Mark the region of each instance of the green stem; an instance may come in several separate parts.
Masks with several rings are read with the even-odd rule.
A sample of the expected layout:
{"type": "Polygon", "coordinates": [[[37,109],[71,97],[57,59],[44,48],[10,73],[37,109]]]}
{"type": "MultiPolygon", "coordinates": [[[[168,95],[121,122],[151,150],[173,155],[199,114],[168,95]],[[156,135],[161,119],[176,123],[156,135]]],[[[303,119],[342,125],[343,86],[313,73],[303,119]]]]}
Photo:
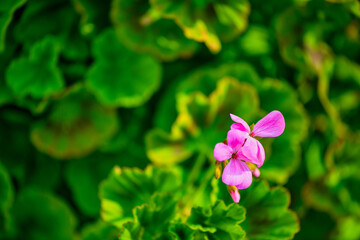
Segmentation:
{"type": "Polygon", "coordinates": [[[188,186],[191,184],[192,186],[194,182],[198,177],[200,173],[203,168],[204,164],[205,164],[207,159],[205,154],[204,153],[200,153],[197,158],[196,157],[195,163],[188,177],[188,179],[185,185],[188,186]]]}
{"type": "Polygon", "coordinates": [[[198,197],[205,189],[211,180],[214,176],[214,166],[212,165],[213,166],[209,167],[200,185],[196,190],[195,196],[192,199],[192,204],[196,201],[198,197]]]}

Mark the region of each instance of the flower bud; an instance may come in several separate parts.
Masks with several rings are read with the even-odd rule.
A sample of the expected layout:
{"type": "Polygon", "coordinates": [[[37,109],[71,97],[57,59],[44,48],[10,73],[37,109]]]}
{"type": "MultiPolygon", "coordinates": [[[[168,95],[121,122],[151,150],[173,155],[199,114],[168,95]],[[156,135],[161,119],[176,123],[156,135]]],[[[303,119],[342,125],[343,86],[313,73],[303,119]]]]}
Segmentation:
{"type": "Polygon", "coordinates": [[[260,176],[260,170],[256,167],[252,172],[253,176],[258,177],[260,176]]]}
{"type": "Polygon", "coordinates": [[[240,195],[237,188],[235,186],[231,185],[227,185],[228,192],[229,192],[234,202],[238,203],[240,200],[240,195]]]}
{"type": "Polygon", "coordinates": [[[216,161],[215,164],[215,178],[218,179],[220,178],[222,171],[222,166],[220,161],[216,161]]]}
{"type": "Polygon", "coordinates": [[[226,167],[227,163],[227,161],[223,161],[223,163],[224,169],[226,167]]]}
{"type": "Polygon", "coordinates": [[[248,162],[246,162],[246,163],[251,171],[253,176],[255,177],[259,177],[260,175],[260,171],[255,164],[248,162]]]}

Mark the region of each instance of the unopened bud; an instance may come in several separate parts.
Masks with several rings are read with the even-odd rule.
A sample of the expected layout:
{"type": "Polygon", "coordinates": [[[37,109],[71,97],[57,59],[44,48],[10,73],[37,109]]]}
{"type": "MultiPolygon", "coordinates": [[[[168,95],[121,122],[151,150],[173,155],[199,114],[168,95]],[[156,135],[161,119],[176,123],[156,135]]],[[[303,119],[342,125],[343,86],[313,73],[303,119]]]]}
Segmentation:
{"type": "Polygon", "coordinates": [[[260,176],[260,170],[256,167],[252,172],[253,176],[258,177],[260,176]]]}
{"type": "Polygon", "coordinates": [[[240,200],[240,195],[238,189],[237,190],[236,186],[231,185],[227,185],[228,192],[229,192],[234,202],[238,203],[240,200]]]}
{"type": "Polygon", "coordinates": [[[248,162],[246,162],[246,163],[251,171],[253,172],[255,168],[257,168],[255,165],[255,164],[248,162]]]}
{"type": "Polygon", "coordinates": [[[260,171],[255,164],[248,162],[246,162],[246,163],[251,171],[253,176],[258,177],[260,176],[260,171]]]}
{"type": "Polygon", "coordinates": [[[223,167],[225,168],[227,164],[227,161],[223,161],[223,167]]]}
{"type": "Polygon", "coordinates": [[[222,171],[222,165],[220,161],[216,161],[215,164],[215,177],[216,179],[220,178],[222,171]]]}

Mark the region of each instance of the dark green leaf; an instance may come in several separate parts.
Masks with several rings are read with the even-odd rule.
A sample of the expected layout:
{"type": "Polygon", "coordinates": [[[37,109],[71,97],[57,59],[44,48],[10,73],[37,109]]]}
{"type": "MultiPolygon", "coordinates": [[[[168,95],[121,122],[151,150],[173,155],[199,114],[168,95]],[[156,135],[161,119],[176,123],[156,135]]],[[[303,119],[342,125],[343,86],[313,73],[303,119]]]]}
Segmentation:
{"type": "Polygon", "coordinates": [[[45,37],[40,41],[33,45],[30,52],[29,58],[20,58],[13,61],[7,70],[6,75],[6,81],[8,85],[18,97],[23,97],[27,95],[37,98],[47,97],[57,92],[63,88],[64,84],[64,80],[61,72],[57,66],[57,64],[60,48],[55,39],[51,37],[45,37]]]}
{"type": "Polygon", "coordinates": [[[17,228],[18,238],[16,239],[42,240],[46,240],[50,239],[57,240],[70,240],[74,239],[74,232],[76,224],[76,220],[72,212],[69,208],[67,204],[63,201],[48,193],[42,192],[38,190],[29,188],[18,194],[14,207],[14,215],[17,228]]]}
{"type": "Polygon", "coordinates": [[[88,88],[92,91],[103,104],[114,106],[134,107],[140,105],[147,101],[158,88],[160,84],[161,76],[161,68],[157,61],[150,56],[137,54],[125,48],[118,40],[112,30],[107,30],[100,35],[96,40],[93,47],[93,51],[95,58],[95,62],[88,74],[87,84],[88,88]]]}
{"type": "Polygon", "coordinates": [[[79,158],[88,154],[98,148],[116,132],[117,128],[117,117],[114,109],[104,107],[97,102],[83,90],[77,90],[75,89],[56,103],[53,107],[48,119],[42,119],[34,124],[31,133],[31,139],[33,143],[39,150],[59,159],[79,158]]]}

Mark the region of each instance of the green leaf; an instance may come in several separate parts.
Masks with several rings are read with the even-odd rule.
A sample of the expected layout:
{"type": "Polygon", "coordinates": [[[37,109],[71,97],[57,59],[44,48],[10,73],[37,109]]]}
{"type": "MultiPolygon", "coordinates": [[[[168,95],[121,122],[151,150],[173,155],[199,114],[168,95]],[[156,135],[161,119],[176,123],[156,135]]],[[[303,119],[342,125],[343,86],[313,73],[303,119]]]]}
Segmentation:
{"type": "Polygon", "coordinates": [[[247,30],[239,39],[240,49],[245,52],[246,55],[255,56],[268,54],[271,52],[272,48],[271,43],[272,45],[270,31],[262,26],[252,25],[247,30]]]}
{"type": "Polygon", "coordinates": [[[247,20],[250,10],[250,4],[245,0],[240,1],[228,0],[220,2],[209,1],[202,6],[199,6],[196,2],[188,1],[186,3],[166,0],[150,0],[151,5],[161,17],[173,19],[183,30],[186,37],[200,42],[204,42],[211,51],[215,53],[219,52],[221,48],[220,38],[226,40],[231,40],[244,31],[247,26],[247,20]]]}
{"type": "Polygon", "coordinates": [[[183,139],[177,139],[169,134],[159,129],[153,129],[146,134],[145,141],[147,149],[147,154],[150,160],[157,165],[170,165],[178,163],[183,161],[187,159],[192,155],[192,151],[186,149],[182,140],[183,139]]]}
{"type": "Polygon", "coordinates": [[[206,233],[204,233],[199,230],[194,230],[190,228],[187,224],[181,223],[172,223],[170,227],[169,228],[170,235],[172,240],[205,240],[206,238],[206,233]]]}
{"type": "Polygon", "coordinates": [[[84,91],[76,89],[55,103],[47,119],[41,119],[33,125],[31,132],[31,140],[38,150],[59,159],[80,158],[90,153],[100,147],[103,143],[111,138],[116,131],[118,126],[116,113],[114,109],[103,107],[84,91]]]}
{"type": "Polygon", "coordinates": [[[345,217],[347,218],[343,218],[338,221],[338,225],[333,234],[331,239],[340,239],[355,240],[360,238],[360,229],[359,218],[353,217],[345,217]]]}
{"type": "Polygon", "coordinates": [[[134,208],[133,212],[134,220],[123,224],[123,225],[119,234],[119,240],[136,239],[145,239],[169,239],[169,234],[168,230],[174,217],[176,213],[177,207],[176,209],[177,202],[172,195],[166,194],[156,194],[151,198],[151,203],[142,205],[134,208]]]}
{"type": "Polygon", "coordinates": [[[57,65],[60,49],[56,41],[51,37],[45,37],[40,41],[33,45],[30,52],[29,58],[21,58],[13,60],[6,73],[6,81],[8,85],[17,96],[22,97],[29,95],[35,98],[47,97],[61,90],[64,86],[64,80],[62,74],[57,65]]]}
{"type": "Polygon", "coordinates": [[[245,232],[239,224],[245,220],[245,209],[237,204],[234,203],[227,206],[225,204],[223,201],[217,201],[214,205],[209,208],[205,209],[200,207],[194,207],[191,211],[191,213],[187,221],[188,226],[193,230],[198,230],[205,234],[209,239],[221,240],[222,239],[232,239],[230,240],[244,239],[245,235],[245,232]]]}
{"type": "Polygon", "coordinates": [[[96,222],[88,224],[82,229],[81,234],[81,239],[84,240],[118,240],[118,234],[119,230],[115,227],[107,224],[100,220],[96,222]]]}
{"type": "Polygon", "coordinates": [[[53,239],[54,240],[70,240],[75,238],[73,236],[76,224],[76,219],[66,203],[52,195],[35,189],[28,188],[19,193],[13,208],[15,220],[18,231],[18,239],[41,240],[53,239]]]}
{"type": "Polygon", "coordinates": [[[14,12],[19,8],[25,4],[26,0],[7,0],[3,1],[0,7],[0,52],[4,51],[5,48],[6,34],[7,29],[11,22],[13,18],[14,12]]]}
{"type": "Polygon", "coordinates": [[[142,204],[147,203],[147,204],[151,203],[151,196],[156,192],[174,193],[179,189],[181,182],[181,177],[175,170],[165,170],[155,167],[149,166],[143,171],[135,168],[131,169],[125,168],[121,169],[117,166],[112,171],[107,179],[102,184],[100,188],[101,210],[101,215],[104,220],[120,228],[124,222],[131,220],[131,212],[133,208],[142,204]]]}
{"type": "Polygon", "coordinates": [[[137,54],[125,48],[118,40],[112,30],[107,30],[100,35],[95,41],[93,48],[93,53],[95,57],[95,62],[89,71],[86,84],[89,88],[103,104],[114,106],[133,107],[141,105],[148,100],[159,87],[161,78],[161,67],[157,61],[150,56],[137,54]]]}
{"type": "Polygon", "coordinates": [[[70,187],[74,199],[77,205],[84,214],[88,216],[98,216],[100,209],[100,199],[98,195],[98,187],[101,181],[106,178],[107,175],[112,168],[117,162],[117,160],[115,157],[111,158],[103,156],[99,154],[94,154],[85,158],[73,160],[67,166],[65,170],[65,179],[67,183],[70,187]]]}
{"type": "Polygon", "coordinates": [[[145,0],[115,0],[112,8],[111,15],[112,20],[115,26],[116,33],[125,45],[137,52],[149,53],[163,60],[173,60],[180,57],[187,58],[191,56],[196,51],[198,44],[194,41],[187,39],[180,28],[172,20],[159,18],[158,13],[150,8],[149,1],[145,0]]]}
{"type": "Polygon", "coordinates": [[[334,163],[332,168],[328,170],[326,175],[322,178],[315,181],[310,181],[303,187],[303,194],[306,205],[314,208],[320,211],[324,211],[330,214],[335,219],[342,216],[360,216],[360,193],[354,189],[360,184],[360,180],[358,173],[360,166],[358,159],[360,152],[360,148],[359,133],[355,134],[348,134],[348,138],[342,146],[338,146],[338,149],[334,149],[330,154],[333,154],[334,163]]]}
{"type": "Polygon", "coordinates": [[[24,12],[22,13],[19,21],[16,25],[14,31],[14,36],[16,40],[22,43],[27,47],[37,41],[48,35],[52,35],[62,42],[66,39],[73,23],[75,22],[76,14],[70,3],[72,2],[65,0],[55,0],[51,1],[43,0],[28,0],[24,12]]]}
{"type": "Polygon", "coordinates": [[[295,213],[288,209],[290,202],[290,195],[286,189],[281,187],[270,188],[268,184],[264,181],[253,181],[252,185],[246,190],[245,194],[242,194],[242,198],[239,203],[246,208],[246,219],[241,225],[245,231],[247,239],[266,239],[279,240],[292,239],[299,230],[299,220],[295,213]]]}
{"type": "Polygon", "coordinates": [[[311,142],[307,149],[305,157],[307,170],[310,179],[317,179],[323,176],[326,172],[326,170],[322,155],[323,149],[322,145],[318,139],[314,138],[311,142]]]}

